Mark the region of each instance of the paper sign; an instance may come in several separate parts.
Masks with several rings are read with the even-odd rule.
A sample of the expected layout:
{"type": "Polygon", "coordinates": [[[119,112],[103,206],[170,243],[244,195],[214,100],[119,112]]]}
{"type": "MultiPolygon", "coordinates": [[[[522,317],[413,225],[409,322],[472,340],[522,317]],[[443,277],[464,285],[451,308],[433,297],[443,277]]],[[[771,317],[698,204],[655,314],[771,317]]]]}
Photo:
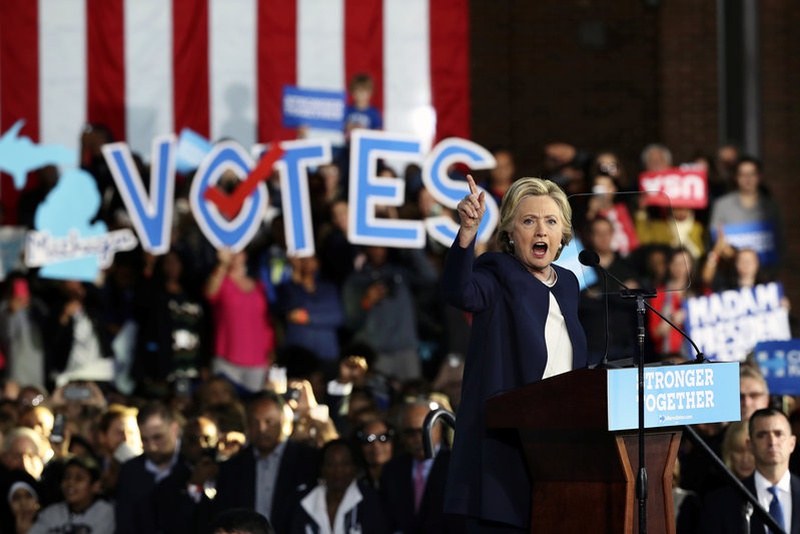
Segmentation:
{"type": "Polygon", "coordinates": [[[342,91],[316,90],[306,89],[288,85],[283,88],[282,110],[284,127],[292,128],[305,127],[329,130],[342,131],[344,127],[344,118],[346,99],[346,93],[342,91]]]}
{"type": "Polygon", "coordinates": [[[36,231],[29,233],[26,245],[26,264],[30,267],[42,266],[38,276],[45,278],[76,280],[91,282],[95,281],[100,269],[110,266],[116,252],[134,249],[137,243],[135,236],[130,230],[121,230],[109,233],[104,222],[92,222],[100,206],[101,199],[94,180],[88,173],[80,169],[72,169],[63,174],[55,187],[40,205],[35,216],[36,231]]]}
{"type": "Polygon", "coordinates": [[[213,149],[213,144],[199,134],[188,128],[182,129],[178,139],[176,159],[176,169],[178,173],[185,174],[191,173],[199,167],[205,157],[213,149]]]}
{"type": "Polygon", "coordinates": [[[684,304],[687,314],[685,322],[686,332],[695,342],[708,359],[719,361],[743,361],[749,352],[761,341],[786,340],[791,338],[788,315],[788,311],[782,306],[783,287],[778,282],[758,285],[753,288],[746,288],[690,298],[684,304]]]}
{"type": "MultiPolygon", "coordinates": [[[[748,222],[727,224],[723,225],[723,230],[727,243],[737,249],[751,249],[757,253],[762,266],[771,266],[776,265],[778,260],[776,230],[774,224],[770,221],[754,221],[748,222]]],[[[716,228],[711,228],[712,241],[716,242],[718,232],[716,228]]]]}
{"type": "Polygon", "coordinates": [[[48,165],[74,165],[78,162],[75,152],[58,145],[36,145],[27,137],[18,135],[24,124],[24,120],[18,120],[0,139],[0,171],[6,172],[12,176],[16,189],[22,189],[25,185],[29,172],[48,165]]]}
{"type": "Polygon", "coordinates": [[[707,189],[707,174],[705,170],[696,166],[685,166],[681,167],[642,173],[639,177],[639,187],[641,191],[660,193],[647,196],[647,204],[651,206],[674,207],[685,208],[702,209],[706,207],[708,202],[707,189]]]}
{"type": "Polygon", "coordinates": [[[784,395],[800,395],[800,338],[783,341],[771,341],[758,343],[755,348],[755,360],[758,364],[763,375],[767,382],[771,394],[784,395]]]}

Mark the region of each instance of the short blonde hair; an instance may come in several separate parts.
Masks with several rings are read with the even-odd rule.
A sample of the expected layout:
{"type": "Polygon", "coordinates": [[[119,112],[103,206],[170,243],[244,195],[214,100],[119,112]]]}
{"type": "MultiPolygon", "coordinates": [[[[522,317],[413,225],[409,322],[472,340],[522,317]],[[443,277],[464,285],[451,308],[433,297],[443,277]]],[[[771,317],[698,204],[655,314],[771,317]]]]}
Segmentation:
{"type": "Polygon", "coordinates": [[[572,210],[565,193],[558,185],[551,181],[533,177],[524,177],[514,182],[503,197],[500,210],[500,219],[498,227],[497,241],[501,250],[513,254],[513,247],[510,243],[510,232],[519,206],[524,199],[530,196],[548,196],[554,200],[558,206],[561,213],[563,227],[561,241],[562,247],[556,252],[555,260],[559,257],[563,249],[571,240],[573,236],[571,220],[572,210]]]}
{"type": "Polygon", "coordinates": [[[729,469],[733,469],[732,453],[737,439],[744,435],[745,441],[749,440],[748,423],[745,421],[738,421],[730,424],[726,430],[721,449],[721,458],[725,464],[729,469]]]}

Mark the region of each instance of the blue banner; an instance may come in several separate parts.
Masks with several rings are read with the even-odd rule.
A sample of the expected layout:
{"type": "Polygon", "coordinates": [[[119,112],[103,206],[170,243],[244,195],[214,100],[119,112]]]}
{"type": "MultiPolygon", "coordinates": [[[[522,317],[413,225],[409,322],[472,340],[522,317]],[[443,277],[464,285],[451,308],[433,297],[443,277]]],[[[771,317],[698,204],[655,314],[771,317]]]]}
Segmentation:
{"type": "Polygon", "coordinates": [[[340,91],[310,90],[288,85],[283,88],[282,108],[283,125],[288,128],[306,127],[326,130],[343,131],[344,127],[344,117],[346,98],[346,92],[340,91]]]}
{"type": "Polygon", "coordinates": [[[800,395],[800,338],[783,341],[771,341],[758,343],[755,348],[755,358],[768,385],[771,394],[784,395],[800,395]]]}
{"type": "MultiPolygon", "coordinates": [[[[736,421],[740,420],[739,383],[739,363],[716,363],[712,364],[670,366],[646,368],[644,377],[645,397],[645,428],[656,428],[705,423],[736,421]]],[[[608,371],[608,415],[609,431],[638,429],[638,369],[618,369],[608,371]]]]}

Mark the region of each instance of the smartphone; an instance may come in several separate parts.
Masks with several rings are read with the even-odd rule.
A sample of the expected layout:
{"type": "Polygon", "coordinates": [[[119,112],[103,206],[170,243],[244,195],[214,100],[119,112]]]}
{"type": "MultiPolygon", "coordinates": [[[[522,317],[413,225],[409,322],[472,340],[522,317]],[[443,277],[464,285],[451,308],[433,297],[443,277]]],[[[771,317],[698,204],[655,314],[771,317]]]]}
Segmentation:
{"type": "Polygon", "coordinates": [[[61,413],[57,413],[54,417],[54,425],[49,438],[52,443],[59,444],[63,443],[64,439],[65,421],[65,416],[61,413]]]}
{"type": "Polygon", "coordinates": [[[85,400],[91,398],[92,394],[92,390],[88,386],[80,384],[70,384],[65,387],[63,393],[65,400],[85,400]]]}

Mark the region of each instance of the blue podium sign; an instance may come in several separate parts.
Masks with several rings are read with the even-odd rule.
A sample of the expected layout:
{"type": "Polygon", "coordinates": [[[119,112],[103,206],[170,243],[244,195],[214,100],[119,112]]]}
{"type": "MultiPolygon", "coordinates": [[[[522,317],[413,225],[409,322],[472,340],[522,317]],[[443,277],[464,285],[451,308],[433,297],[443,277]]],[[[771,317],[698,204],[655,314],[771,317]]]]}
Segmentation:
{"type": "MultiPolygon", "coordinates": [[[[735,362],[657,367],[646,368],[644,372],[645,404],[645,428],[669,427],[681,425],[731,421],[740,421],[739,384],[739,364],[735,362]]],[[[638,369],[609,370],[607,375],[608,385],[608,422],[610,431],[637,429],[638,425],[638,369]]]]}

